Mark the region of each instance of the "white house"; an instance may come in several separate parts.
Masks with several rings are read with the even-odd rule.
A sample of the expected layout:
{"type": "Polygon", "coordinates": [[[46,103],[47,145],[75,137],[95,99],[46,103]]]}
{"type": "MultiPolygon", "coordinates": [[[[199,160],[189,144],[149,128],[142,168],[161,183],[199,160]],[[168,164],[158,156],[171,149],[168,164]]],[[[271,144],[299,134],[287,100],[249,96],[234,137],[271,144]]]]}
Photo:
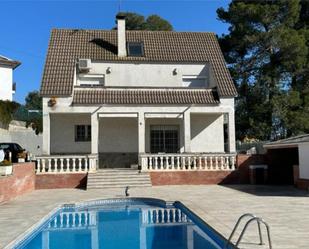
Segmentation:
{"type": "Polygon", "coordinates": [[[0,100],[7,100],[12,101],[13,99],[13,94],[15,93],[16,87],[16,86],[13,81],[13,70],[21,64],[20,62],[16,61],[0,55],[0,100]]]}
{"type": "Polygon", "coordinates": [[[226,65],[215,34],[203,32],[125,31],[125,17],[117,15],[117,30],[106,31],[102,30],[52,29],[40,93],[43,97],[43,152],[47,161],[57,160],[58,170],[63,170],[66,160],[74,160],[81,165],[91,158],[99,162],[92,167],[107,168],[129,167],[138,164],[145,170],[169,168],[198,167],[207,163],[221,167],[230,167],[234,164],[235,142],[234,100],[237,93],[226,65]]]}

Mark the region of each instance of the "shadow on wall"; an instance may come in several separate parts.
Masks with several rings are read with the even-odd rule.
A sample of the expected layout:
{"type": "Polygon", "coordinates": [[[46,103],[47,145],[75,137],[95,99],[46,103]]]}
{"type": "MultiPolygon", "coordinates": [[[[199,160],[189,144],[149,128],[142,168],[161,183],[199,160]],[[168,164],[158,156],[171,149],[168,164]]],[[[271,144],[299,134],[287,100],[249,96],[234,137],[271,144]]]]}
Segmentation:
{"type": "MultiPolygon", "coordinates": [[[[194,122],[191,123],[192,128],[191,129],[191,139],[193,139],[197,136],[203,131],[208,128],[210,128],[212,124],[216,122],[218,118],[220,118],[221,115],[215,115],[199,114],[195,114],[191,116],[191,119],[194,119],[194,122]]],[[[223,133],[223,129],[222,127],[222,131],[223,133]]]]}

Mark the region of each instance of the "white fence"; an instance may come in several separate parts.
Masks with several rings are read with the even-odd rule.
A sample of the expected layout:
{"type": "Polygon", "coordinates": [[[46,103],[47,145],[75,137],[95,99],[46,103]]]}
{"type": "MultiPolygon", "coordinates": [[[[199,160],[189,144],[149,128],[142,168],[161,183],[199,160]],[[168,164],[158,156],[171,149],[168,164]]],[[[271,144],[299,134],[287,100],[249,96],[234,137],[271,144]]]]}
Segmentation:
{"type": "Polygon", "coordinates": [[[159,224],[183,223],[190,223],[191,221],[187,216],[187,215],[183,213],[180,209],[172,208],[151,208],[149,209],[142,209],[142,224],[146,225],[159,224]]]}
{"type": "Polygon", "coordinates": [[[46,174],[50,173],[53,174],[58,173],[56,174],[63,173],[73,173],[92,172],[96,172],[97,163],[98,159],[96,155],[52,155],[48,156],[40,156],[36,157],[37,162],[36,167],[36,174],[46,174]]]}
{"type": "Polygon", "coordinates": [[[48,223],[48,228],[44,230],[48,230],[56,228],[65,228],[63,229],[70,228],[76,228],[92,226],[96,226],[97,222],[96,221],[96,211],[76,211],[72,212],[63,212],[61,213],[48,223]]]}
{"type": "Polygon", "coordinates": [[[236,154],[144,154],[140,156],[140,162],[142,171],[193,171],[197,170],[204,171],[216,171],[220,170],[229,171],[235,170],[235,162],[236,154]]]}

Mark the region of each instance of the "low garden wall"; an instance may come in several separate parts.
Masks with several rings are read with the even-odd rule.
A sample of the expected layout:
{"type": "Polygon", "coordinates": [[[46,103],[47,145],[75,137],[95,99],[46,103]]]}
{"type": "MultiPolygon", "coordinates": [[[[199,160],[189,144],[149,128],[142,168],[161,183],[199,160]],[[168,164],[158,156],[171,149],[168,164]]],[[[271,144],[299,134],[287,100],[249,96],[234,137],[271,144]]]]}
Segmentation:
{"type": "Polygon", "coordinates": [[[36,179],[35,186],[36,189],[48,189],[69,188],[84,188],[85,190],[87,183],[87,173],[71,173],[67,174],[42,174],[36,175],[36,179]]]}
{"type": "Polygon", "coordinates": [[[0,179],[0,203],[8,201],[20,195],[33,191],[35,188],[35,182],[36,178],[35,173],[35,164],[31,162],[27,163],[22,163],[14,164],[13,166],[13,170],[12,175],[5,176],[1,176],[0,179]]]}
{"type": "Polygon", "coordinates": [[[265,163],[265,157],[262,155],[247,155],[239,154],[236,158],[236,171],[184,171],[186,172],[178,171],[170,172],[166,171],[158,172],[150,172],[151,180],[153,185],[192,185],[215,184],[250,184],[250,173],[249,166],[252,165],[261,164],[265,163]]]}

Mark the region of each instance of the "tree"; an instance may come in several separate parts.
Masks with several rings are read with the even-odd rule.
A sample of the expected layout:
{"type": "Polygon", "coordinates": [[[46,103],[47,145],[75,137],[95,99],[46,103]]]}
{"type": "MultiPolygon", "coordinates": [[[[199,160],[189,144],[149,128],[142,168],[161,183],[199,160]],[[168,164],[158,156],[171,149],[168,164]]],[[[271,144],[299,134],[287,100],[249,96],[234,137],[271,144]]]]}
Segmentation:
{"type": "MultiPolygon", "coordinates": [[[[264,0],[257,1],[243,0],[233,0],[226,11],[222,8],[217,10],[219,19],[230,24],[229,33],[220,37],[220,43],[233,78],[238,89],[239,96],[236,102],[236,116],[237,138],[247,136],[256,137],[260,139],[271,139],[305,131],[304,127],[298,131],[290,125],[288,117],[293,116],[291,106],[280,104],[288,96],[295,98],[296,94],[289,94],[290,89],[294,90],[294,85],[304,86],[304,72],[308,65],[308,43],[307,34],[303,29],[296,26],[303,26],[308,20],[304,17],[309,14],[303,8],[308,6],[305,1],[293,0],[288,1],[264,0]],[[282,113],[289,114],[282,117],[282,113]]],[[[299,89],[296,91],[304,91],[299,89]]]]}
{"type": "Polygon", "coordinates": [[[147,17],[146,22],[146,30],[159,31],[172,31],[173,29],[172,25],[169,22],[157,15],[151,15],[147,17]]]}
{"type": "Polygon", "coordinates": [[[125,15],[126,17],[126,29],[129,30],[142,30],[163,31],[172,31],[173,29],[172,25],[166,20],[157,15],[152,15],[148,16],[145,20],[145,17],[139,14],[131,12],[122,12],[118,14],[125,15]]]}
{"type": "Polygon", "coordinates": [[[29,92],[25,99],[26,105],[25,103],[25,107],[29,110],[42,110],[42,97],[40,97],[38,91],[31,91],[33,92],[29,92]]]}
{"type": "Polygon", "coordinates": [[[32,91],[34,92],[29,92],[25,99],[25,107],[28,113],[27,117],[25,121],[27,126],[31,126],[34,131],[35,129],[36,134],[41,133],[43,130],[42,110],[42,98],[37,91],[32,91]]]}
{"type": "Polygon", "coordinates": [[[16,102],[6,101],[4,101],[0,100],[0,126],[5,126],[3,127],[7,128],[13,117],[13,113],[20,107],[20,104],[16,102]]]}

